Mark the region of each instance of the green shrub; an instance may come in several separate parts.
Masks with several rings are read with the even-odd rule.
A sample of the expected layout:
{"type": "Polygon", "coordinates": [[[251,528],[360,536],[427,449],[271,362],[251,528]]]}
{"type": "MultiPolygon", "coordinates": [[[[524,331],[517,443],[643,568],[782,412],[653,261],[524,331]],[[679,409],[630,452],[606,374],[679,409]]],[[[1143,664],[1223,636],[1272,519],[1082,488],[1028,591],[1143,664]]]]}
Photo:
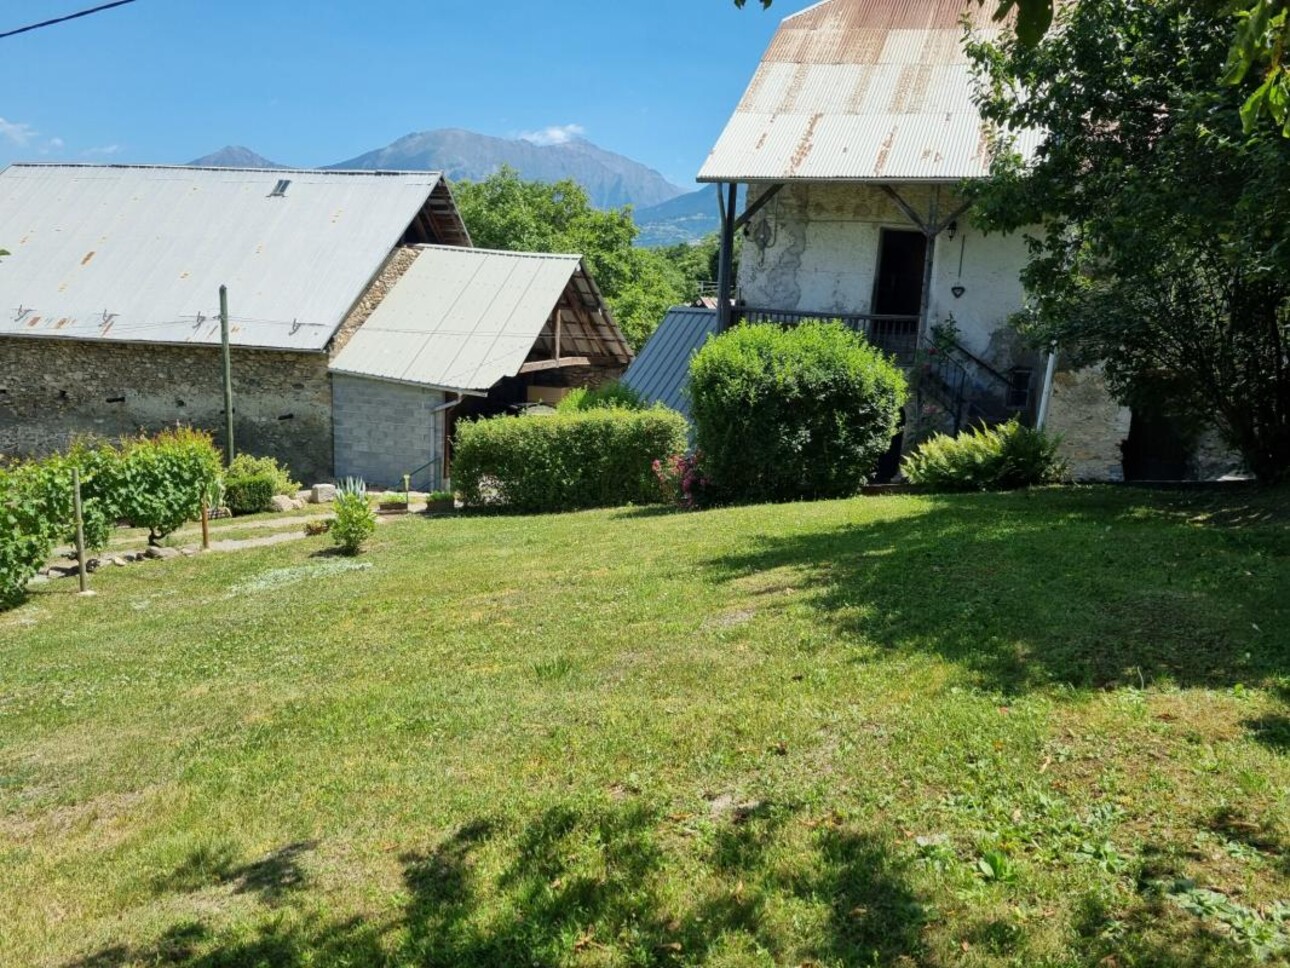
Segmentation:
{"type": "Polygon", "coordinates": [[[247,454],[239,454],[234,459],[226,471],[226,476],[237,478],[254,477],[264,475],[273,481],[273,494],[294,497],[301,488],[300,483],[292,479],[288,470],[272,457],[257,457],[247,454]]]}
{"type": "Polygon", "coordinates": [[[271,501],[277,493],[275,478],[270,474],[257,473],[238,476],[229,476],[224,479],[224,493],[225,505],[237,516],[260,513],[271,509],[271,501]]]}
{"type": "Polygon", "coordinates": [[[560,412],[572,412],[596,409],[615,408],[637,410],[644,409],[644,401],[640,394],[630,386],[614,381],[595,388],[576,388],[559,401],[555,409],[560,412]]]}
{"type": "Polygon", "coordinates": [[[28,582],[47,561],[56,535],[58,519],[51,514],[49,479],[39,465],[30,463],[0,469],[0,608],[7,608],[21,600],[28,582]]]}
{"type": "Polygon", "coordinates": [[[73,485],[73,469],[79,469],[81,481],[83,531],[87,549],[96,550],[105,547],[118,520],[124,516],[122,490],[125,485],[122,476],[122,452],[109,444],[89,438],[75,440],[66,453],[53,455],[27,465],[26,470],[32,484],[44,491],[43,501],[55,530],[55,541],[71,543],[75,537],[73,485]]]}
{"type": "Polygon", "coordinates": [[[839,323],[813,321],[789,329],[774,325],[741,325],[708,341],[695,355],[690,366],[691,412],[711,496],[718,500],[784,500],[852,495],[866,482],[895,435],[907,391],[905,379],[898,368],[871,345],[839,323]]]}
{"type": "Polygon", "coordinates": [[[334,504],[335,515],[331,522],[329,532],[333,541],[344,555],[357,555],[361,550],[363,545],[374,533],[376,526],[376,516],[365,497],[351,491],[338,492],[334,504]]]}
{"type": "Polygon", "coordinates": [[[651,468],[654,461],[664,459],[686,447],[687,426],[683,417],[674,411],[659,407],[646,410],[604,408],[520,417],[498,417],[462,424],[458,429],[452,480],[467,506],[493,505],[520,512],[547,512],[628,504],[657,503],[661,496],[651,468]]]}
{"type": "Polygon", "coordinates": [[[208,434],[183,427],[164,431],[152,438],[143,437],[125,443],[121,450],[119,510],[134,526],[149,528],[152,544],[199,515],[203,497],[221,476],[220,456],[208,434]]]}
{"type": "Polygon", "coordinates": [[[910,482],[938,489],[963,491],[1019,488],[1060,481],[1066,474],[1065,462],[1056,454],[1060,440],[1041,431],[1023,427],[1015,419],[995,428],[981,426],[954,437],[938,434],[923,442],[914,453],[907,455],[902,462],[902,471],[910,482]]]}

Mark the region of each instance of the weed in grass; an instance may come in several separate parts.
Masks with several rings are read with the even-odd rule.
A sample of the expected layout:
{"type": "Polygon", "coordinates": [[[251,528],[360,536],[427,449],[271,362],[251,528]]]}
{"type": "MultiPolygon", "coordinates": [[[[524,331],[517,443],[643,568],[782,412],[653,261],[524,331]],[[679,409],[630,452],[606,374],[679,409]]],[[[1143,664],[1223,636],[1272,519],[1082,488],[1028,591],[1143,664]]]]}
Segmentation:
{"type": "Polygon", "coordinates": [[[1017,880],[1016,869],[1011,860],[1002,851],[987,851],[977,861],[977,871],[982,878],[987,881],[1001,883],[1011,883],[1017,880]]]}
{"type": "Polygon", "coordinates": [[[557,656],[550,659],[537,662],[533,666],[534,675],[540,682],[557,682],[567,679],[573,674],[574,665],[566,656],[557,656]]]}

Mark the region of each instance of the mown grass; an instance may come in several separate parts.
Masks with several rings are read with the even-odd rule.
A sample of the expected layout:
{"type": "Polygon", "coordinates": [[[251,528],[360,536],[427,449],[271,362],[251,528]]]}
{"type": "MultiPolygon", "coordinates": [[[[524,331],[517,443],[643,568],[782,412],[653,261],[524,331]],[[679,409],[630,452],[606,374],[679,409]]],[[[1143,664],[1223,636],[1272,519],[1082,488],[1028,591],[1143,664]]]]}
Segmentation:
{"type": "Polygon", "coordinates": [[[682,514],[630,509],[540,518],[408,518],[386,524],[360,560],[328,556],[327,539],[100,572],[92,600],[57,582],[0,619],[0,964],[105,965],[1239,965],[1287,957],[1290,886],[1290,496],[1283,491],[1188,495],[1072,488],[997,496],[895,497],[682,514]]]}

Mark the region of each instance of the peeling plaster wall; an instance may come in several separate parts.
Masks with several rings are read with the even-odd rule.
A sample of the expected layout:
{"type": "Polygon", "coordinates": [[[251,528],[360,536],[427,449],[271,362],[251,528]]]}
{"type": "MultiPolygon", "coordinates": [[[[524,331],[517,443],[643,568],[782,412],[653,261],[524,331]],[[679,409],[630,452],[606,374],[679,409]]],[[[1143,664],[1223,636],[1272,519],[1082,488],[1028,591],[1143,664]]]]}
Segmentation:
{"type": "MultiPolygon", "coordinates": [[[[822,313],[870,313],[878,262],[881,229],[911,230],[915,228],[894,201],[875,185],[823,183],[786,185],[752,220],[744,244],[738,280],[739,294],[751,307],[822,313]],[[756,243],[759,234],[769,242],[763,251],[756,243]]],[[[934,253],[930,316],[933,323],[953,316],[967,349],[993,363],[997,332],[1006,327],[1008,317],[1022,308],[1025,294],[1018,274],[1026,256],[1024,239],[1018,235],[985,235],[961,216],[953,239],[940,235],[934,253]],[[964,294],[956,299],[951,288],[962,284],[964,294]]],[[[907,185],[896,189],[919,213],[928,214],[935,190],[929,185],[907,185]]],[[[949,189],[941,189],[938,198],[939,219],[947,217],[960,204],[949,189]]],[[[1006,366],[1034,361],[1013,359],[1014,343],[1009,342],[1009,359],[998,361],[1006,366]]],[[[754,200],[766,189],[754,187],[749,196],[754,200]]]]}

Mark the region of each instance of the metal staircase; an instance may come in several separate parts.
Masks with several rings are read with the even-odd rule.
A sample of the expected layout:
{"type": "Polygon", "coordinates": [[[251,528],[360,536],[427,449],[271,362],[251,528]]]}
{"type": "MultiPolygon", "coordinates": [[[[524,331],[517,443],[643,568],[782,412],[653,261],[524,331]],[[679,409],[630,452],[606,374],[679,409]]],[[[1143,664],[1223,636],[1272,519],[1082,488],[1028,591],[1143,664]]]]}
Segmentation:
{"type": "Polygon", "coordinates": [[[954,435],[975,425],[995,426],[1015,418],[1030,423],[1032,373],[1029,369],[1016,368],[1006,375],[998,371],[953,340],[923,338],[910,364],[912,380],[920,407],[927,401],[941,406],[954,435]]]}

